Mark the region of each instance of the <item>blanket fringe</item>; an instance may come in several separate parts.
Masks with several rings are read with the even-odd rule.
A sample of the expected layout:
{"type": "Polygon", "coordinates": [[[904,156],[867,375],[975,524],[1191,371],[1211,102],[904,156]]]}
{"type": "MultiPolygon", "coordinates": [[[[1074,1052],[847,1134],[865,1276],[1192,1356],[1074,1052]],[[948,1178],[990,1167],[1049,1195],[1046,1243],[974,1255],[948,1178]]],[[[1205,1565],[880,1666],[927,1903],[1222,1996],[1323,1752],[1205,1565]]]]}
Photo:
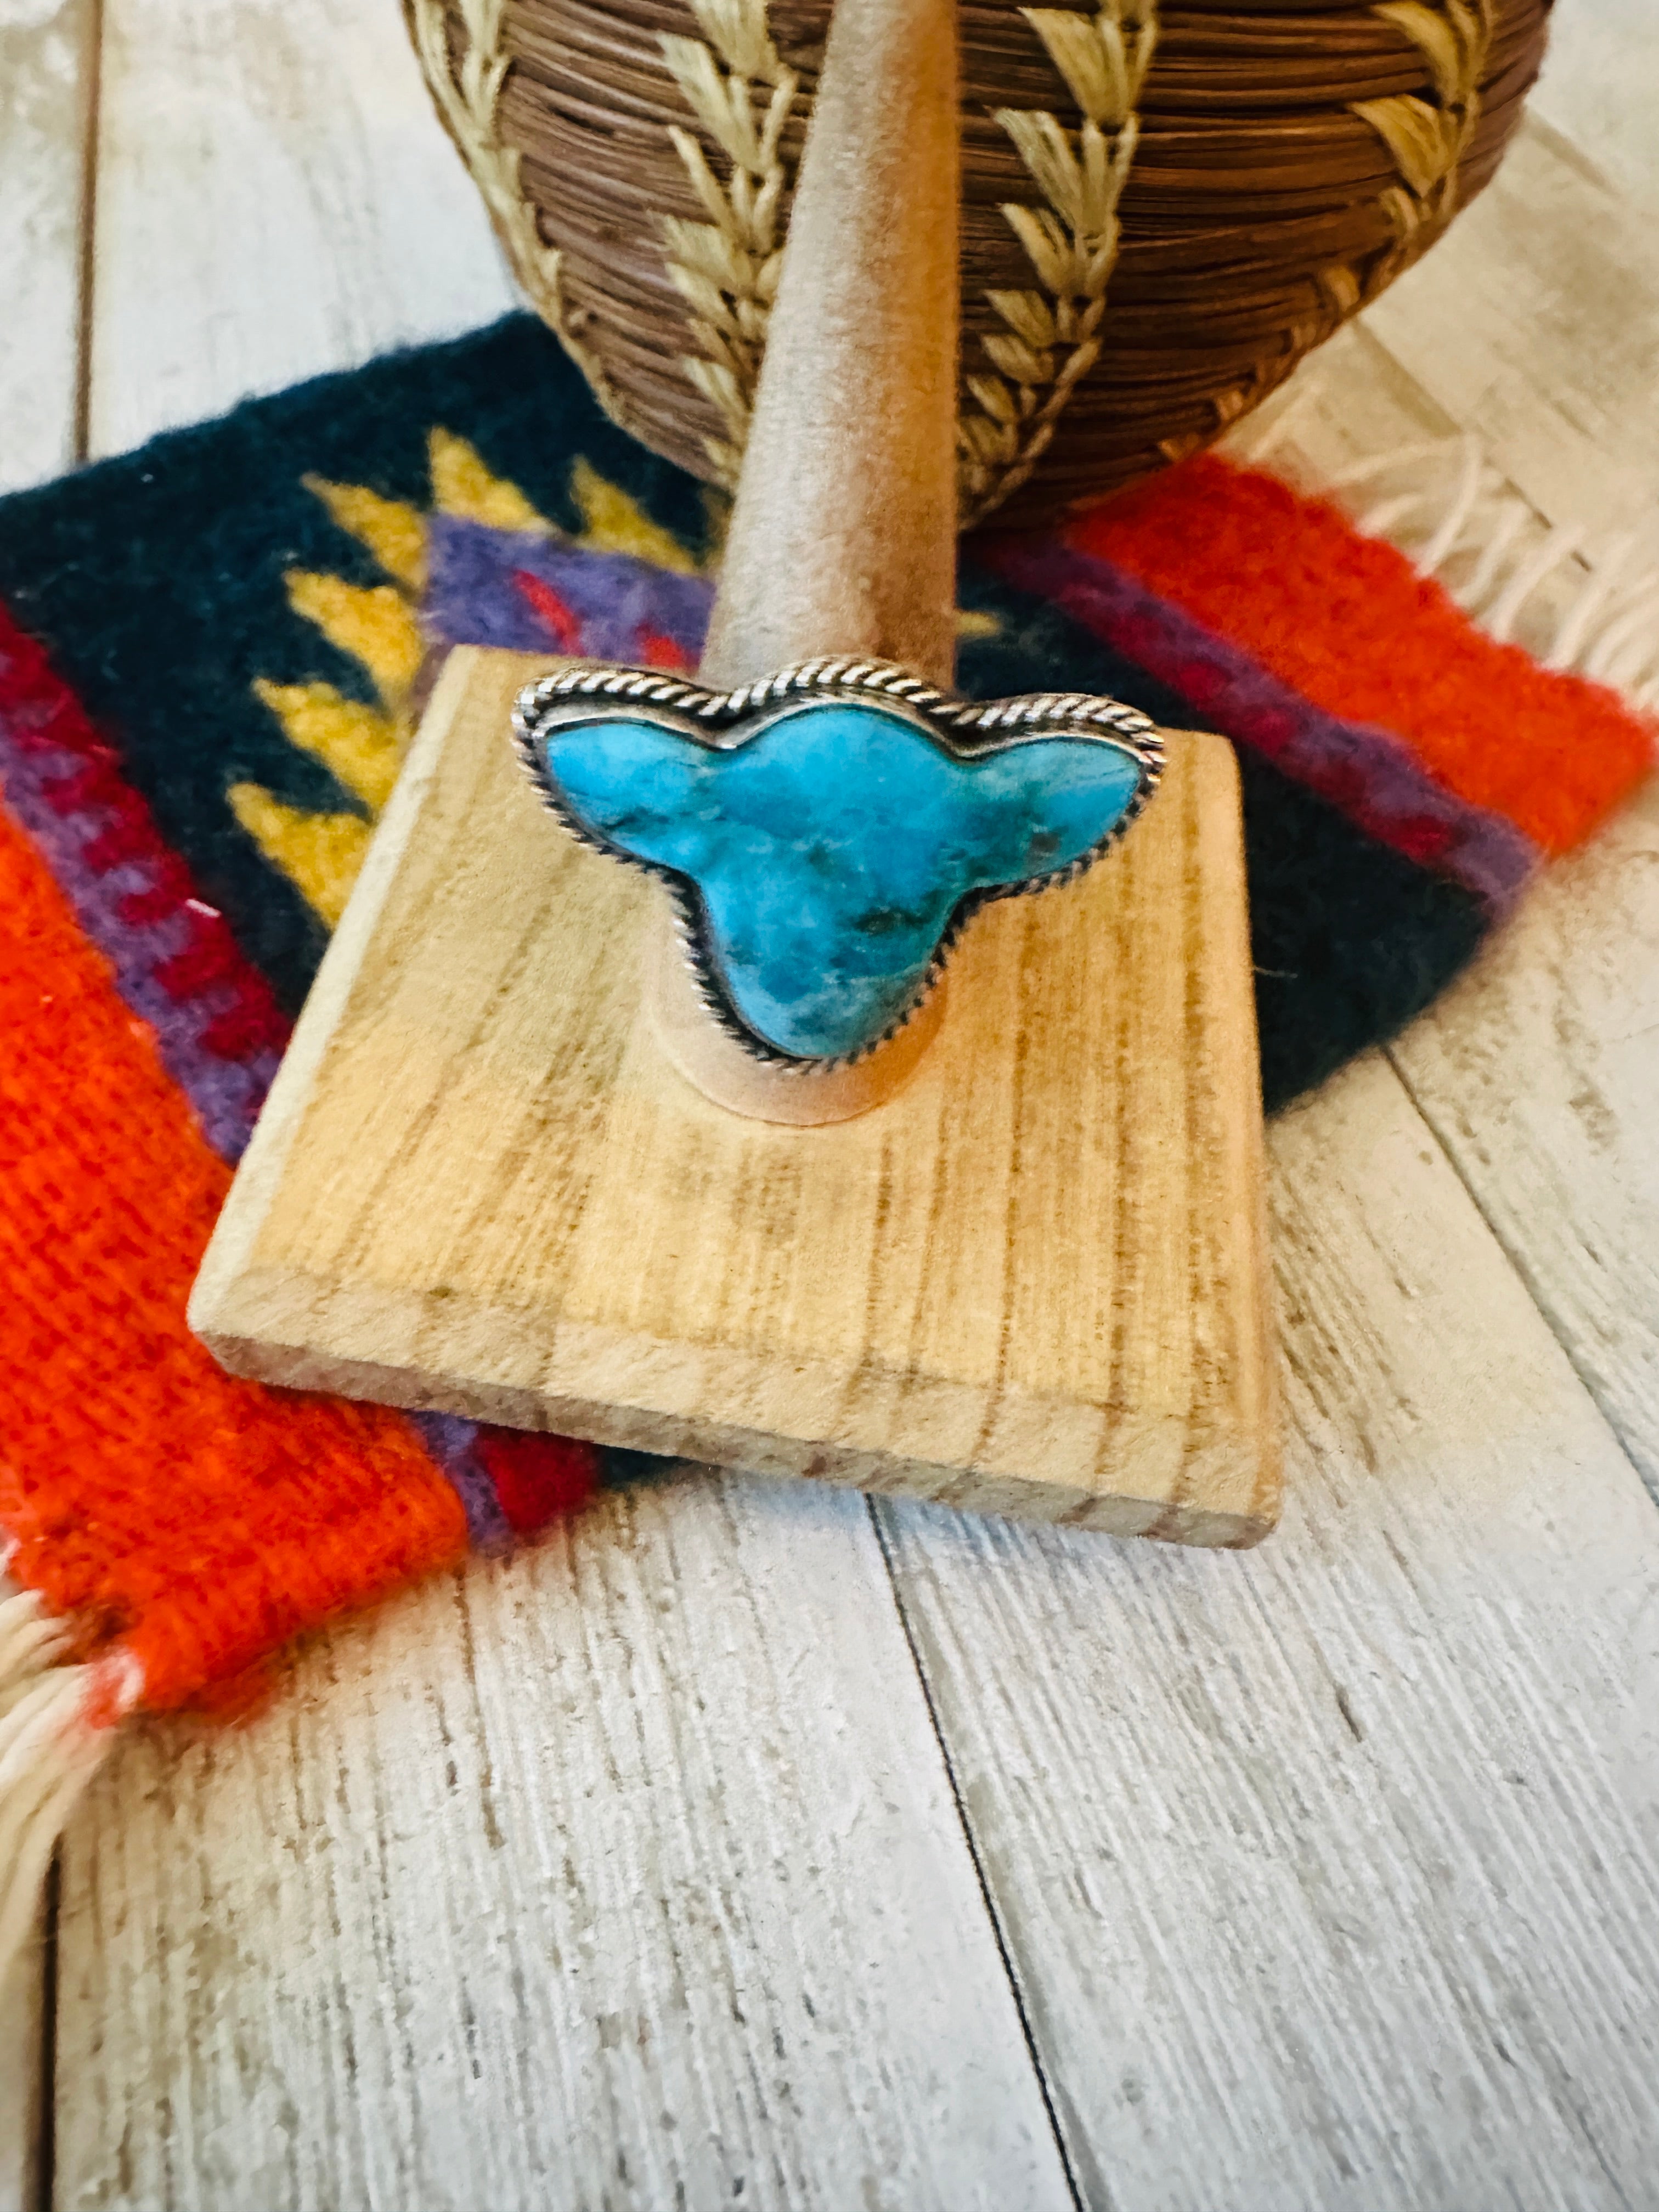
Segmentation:
{"type": "Polygon", "coordinates": [[[1301,488],[1332,494],[1350,511],[1359,531],[1395,544],[1423,574],[1438,580],[1472,619],[1498,641],[1522,642],[1547,667],[1604,683],[1646,713],[1659,712],[1659,536],[1631,529],[1595,539],[1581,523],[1551,524],[1516,490],[1473,433],[1407,445],[1323,471],[1308,461],[1297,430],[1324,393],[1321,379],[1300,383],[1291,400],[1232,443],[1238,460],[1293,477],[1301,488]]]}
{"type": "Polygon", "coordinates": [[[51,1855],[76,1804],[115,1741],[120,1723],[137,1702],[136,1668],[123,1656],[82,1664],[64,1660],[73,1631],[32,1591],[0,1600],[0,1978],[29,1935],[51,1855]]]}

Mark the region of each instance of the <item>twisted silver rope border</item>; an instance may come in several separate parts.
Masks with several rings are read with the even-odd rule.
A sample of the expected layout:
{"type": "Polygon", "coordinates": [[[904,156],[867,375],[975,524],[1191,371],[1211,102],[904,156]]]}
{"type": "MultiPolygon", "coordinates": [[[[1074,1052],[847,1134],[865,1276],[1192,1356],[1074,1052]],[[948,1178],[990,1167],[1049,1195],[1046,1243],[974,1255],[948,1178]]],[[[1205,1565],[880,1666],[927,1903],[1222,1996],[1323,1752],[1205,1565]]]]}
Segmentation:
{"type": "Polygon", "coordinates": [[[1100,695],[1042,693],[981,702],[948,695],[896,663],[847,656],[823,656],[795,665],[728,692],[714,692],[691,680],[650,669],[605,663],[575,661],[523,687],[512,708],[510,742],[543,806],[578,843],[663,881],[670,893],[678,937],[702,1006],[720,1030],[756,1060],[806,1075],[849,1066],[884,1047],[908,1024],[936,987],[952,951],[975,913],[995,901],[1056,889],[1078,878],[1121,842],[1157,790],[1165,760],[1161,732],[1149,717],[1120,702],[1100,695]],[[594,835],[574,815],[546,770],[538,749],[551,711],[587,700],[626,702],[684,717],[693,726],[687,734],[720,750],[721,735],[762,710],[806,695],[882,698],[911,709],[944,750],[957,759],[974,759],[1049,736],[1090,736],[1132,756],[1141,771],[1138,791],[1112,830],[1078,859],[1052,871],[969,893],[957,904],[911,1000],[879,1036],[849,1054],[809,1058],[783,1052],[747,1026],[729,1000],[713,955],[701,896],[690,880],[673,869],[642,859],[594,835]]]}

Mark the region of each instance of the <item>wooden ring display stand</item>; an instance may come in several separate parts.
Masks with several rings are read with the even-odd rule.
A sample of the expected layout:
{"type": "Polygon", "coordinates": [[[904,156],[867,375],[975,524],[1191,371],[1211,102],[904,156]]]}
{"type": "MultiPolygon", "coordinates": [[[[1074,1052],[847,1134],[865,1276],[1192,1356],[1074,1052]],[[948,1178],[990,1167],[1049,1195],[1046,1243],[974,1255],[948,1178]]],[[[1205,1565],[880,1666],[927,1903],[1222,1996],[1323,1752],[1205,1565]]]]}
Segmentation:
{"type": "MultiPolygon", "coordinates": [[[[670,1061],[644,984],[665,924],[662,887],[551,830],[518,773],[505,736],[513,694],[542,662],[470,649],[452,654],[224,1211],[191,1301],[191,1324],[235,1371],[703,1460],[1190,1543],[1248,1545],[1273,1526],[1279,1480],[1265,1273],[1260,1110],[1237,772],[1222,740],[1173,736],[1163,788],[1120,850],[1066,888],[987,908],[963,939],[938,1032],[833,1127],[775,1127],[764,1098],[714,1103],[670,1061]]],[[[815,652],[880,654],[948,680],[953,655],[957,125],[955,0],[840,0],[823,65],[704,674],[729,685],[815,652]]],[[[719,1097],[691,1039],[672,1058],[719,1097]]]]}

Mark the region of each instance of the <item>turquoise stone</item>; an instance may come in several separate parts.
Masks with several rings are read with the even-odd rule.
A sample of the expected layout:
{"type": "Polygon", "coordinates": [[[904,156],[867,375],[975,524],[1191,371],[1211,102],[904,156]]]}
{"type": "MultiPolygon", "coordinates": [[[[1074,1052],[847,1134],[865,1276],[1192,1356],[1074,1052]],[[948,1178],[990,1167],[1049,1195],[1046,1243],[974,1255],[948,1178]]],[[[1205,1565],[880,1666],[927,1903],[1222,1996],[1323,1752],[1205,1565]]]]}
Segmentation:
{"type": "Polygon", "coordinates": [[[599,840],[695,884],[705,913],[707,951],[732,1008],[747,1027],[778,1050],[803,1058],[839,1058],[875,1042],[912,1007],[957,907],[971,895],[1066,868],[1106,838],[1134,801],[1143,771],[1129,752],[1086,738],[1042,738],[972,760],[956,759],[902,716],[878,705],[806,700],[731,750],[716,750],[656,724],[624,716],[553,728],[544,739],[545,769],[571,816],[599,840]]]}

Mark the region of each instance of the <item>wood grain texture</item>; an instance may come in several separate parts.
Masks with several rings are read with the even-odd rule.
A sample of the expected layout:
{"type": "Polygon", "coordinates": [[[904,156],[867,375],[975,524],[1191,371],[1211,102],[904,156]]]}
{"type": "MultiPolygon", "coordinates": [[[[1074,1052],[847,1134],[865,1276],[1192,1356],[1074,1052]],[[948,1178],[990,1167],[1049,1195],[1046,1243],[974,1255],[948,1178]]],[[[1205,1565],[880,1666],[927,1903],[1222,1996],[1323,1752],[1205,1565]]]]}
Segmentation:
{"type": "Polygon", "coordinates": [[[1659,106],[1659,45],[1650,0],[1556,0],[1547,67],[1531,97],[1531,109],[1599,168],[1624,199],[1659,209],[1659,135],[1653,124],[1659,106]]]}
{"type": "Polygon", "coordinates": [[[1632,1460],[1659,1498],[1659,1150],[1654,1140],[1656,1038],[1659,1036],[1659,787],[1652,786],[1588,850],[1556,867],[1470,975],[1396,1046],[1395,1057],[1417,1101],[1632,1460]]]}
{"type": "MultiPolygon", "coordinates": [[[[94,22],[90,0],[45,0],[45,5],[0,0],[0,494],[59,474],[76,459],[86,182],[94,22]]],[[[40,1942],[27,1943],[0,1984],[0,2212],[38,2212],[44,1974],[40,1942]]],[[[0,1598],[14,1594],[14,1585],[0,1574],[0,1598]]]]}
{"type": "MultiPolygon", "coordinates": [[[[1372,309],[1332,339],[1308,370],[1230,435],[1222,448],[1243,461],[1266,449],[1275,470],[1292,459],[1312,483],[1348,464],[1471,431],[1510,486],[1546,524],[1581,524],[1601,538],[1622,528],[1652,531],[1659,478],[1659,412],[1650,404],[1650,366],[1659,327],[1659,247],[1650,215],[1607,185],[1582,149],[1535,117],[1528,117],[1495,182],[1441,244],[1372,309]]],[[[1659,69],[1642,51],[1632,58],[1634,78],[1659,69]]]]}
{"type": "Polygon", "coordinates": [[[98,301],[92,331],[90,443],[94,453],[125,450],[159,429],[211,416],[240,398],[358,362],[388,346],[459,332],[507,309],[514,299],[477,196],[438,132],[395,8],[346,0],[106,0],[99,181],[98,301]]]}
{"type": "Polygon", "coordinates": [[[1259,1213],[1260,1127],[1235,765],[1220,739],[1173,739],[1164,787],[1117,854],[1069,887],[986,908],[955,955],[945,1024],[909,1086],[872,1115],[811,1132],[781,1130],[712,1108],[671,1069],[641,1008],[638,946],[665,902],[660,887],[560,834],[539,811],[505,738],[512,696],[539,664],[471,652],[453,655],[215,1237],[191,1302],[191,1324],[235,1370],[781,1474],[806,1475],[1185,1542],[1253,1542],[1276,1517],[1279,1479],[1259,1213]]]}
{"type": "Polygon", "coordinates": [[[879,1507],[911,1626],[1085,2203],[1121,2212],[1302,2212],[1310,2205],[1376,2212],[1612,2212],[1650,2201],[1659,2136],[1659,1516],[1390,1073],[1373,1056],[1272,1131],[1273,1231],[1287,1329],[1290,1508],[1276,1542],[1244,1560],[1085,1546],[1066,1533],[955,1519],[886,1501],[879,1507]]]}
{"type": "Polygon", "coordinates": [[[40,2212],[40,2081],[43,1990],[39,1939],[26,1944],[0,1981],[0,2212],[40,2212]]]}
{"type": "MultiPolygon", "coordinates": [[[[0,1973],[0,2212],[42,2212],[40,2170],[43,2034],[46,1990],[43,1945],[46,1928],[44,1899],[36,1933],[21,1947],[6,1972],[0,1973]]],[[[0,1601],[16,1594],[16,1585],[0,1573],[0,1601]]]]}
{"type": "Polygon", "coordinates": [[[291,2212],[752,2207],[758,2212],[1066,2212],[1072,2203],[881,1559],[861,1501],[841,1494],[698,1478],[615,1498],[531,1554],[442,1580],[295,1659],[272,1707],[240,1730],[158,1726],[119,1750],[67,1850],[59,2071],[75,2123],[59,2126],[59,2203],[89,2212],[291,2212]]]}
{"type": "MultiPolygon", "coordinates": [[[[1588,519],[1603,531],[1650,523],[1659,460],[1659,410],[1652,400],[1652,365],[1659,349],[1659,236],[1650,213],[1623,200],[1572,145],[1540,120],[1526,121],[1494,183],[1441,244],[1366,313],[1365,326],[1413,380],[1458,424],[1478,431],[1493,459],[1539,512],[1552,520],[1588,519]]],[[[1652,72],[1651,52],[1637,47],[1632,66],[1652,72]]]]}
{"type": "MultiPolygon", "coordinates": [[[[1631,1455],[1659,1495],[1659,1196],[1652,1122],[1659,1014],[1659,798],[1652,787],[1585,852],[1552,870],[1469,975],[1401,1041],[1394,1055],[1413,1095],[1631,1455]]],[[[1511,405],[1504,432],[1507,472],[1553,521],[1629,526],[1659,544],[1659,412],[1652,402],[1651,363],[1659,331],[1659,260],[1651,216],[1580,172],[1560,148],[1528,145],[1517,184],[1548,216],[1511,247],[1513,343],[1530,311],[1536,356],[1511,405]],[[1573,474],[1587,438],[1601,450],[1573,474]]],[[[1659,52],[1649,27],[1620,49],[1626,83],[1659,95],[1659,52]]],[[[1622,16],[1615,8],[1598,22],[1595,66],[1606,77],[1622,16]]],[[[1431,315],[1447,312],[1439,295],[1424,296],[1418,353],[1433,352],[1431,315]]],[[[1454,371],[1438,371],[1439,391],[1455,404],[1454,371]]],[[[1650,131],[1630,150],[1652,149],[1650,131]]]]}
{"type": "Polygon", "coordinates": [[[0,493],[48,478],[72,464],[75,455],[85,181],[92,10],[88,0],[60,0],[30,5],[0,0],[0,290],[4,335],[0,345],[0,493]]]}

